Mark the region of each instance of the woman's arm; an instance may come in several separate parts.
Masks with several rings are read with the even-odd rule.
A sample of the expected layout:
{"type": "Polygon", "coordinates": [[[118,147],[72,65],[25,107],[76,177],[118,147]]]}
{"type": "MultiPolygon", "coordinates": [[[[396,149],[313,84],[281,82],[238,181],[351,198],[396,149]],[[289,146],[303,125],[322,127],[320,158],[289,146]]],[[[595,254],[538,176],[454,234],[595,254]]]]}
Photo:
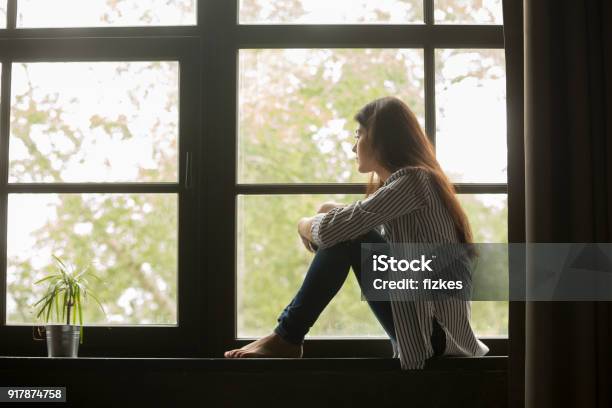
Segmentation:
{"type": "MultiPolygon", "coordinates": [[[[312,228],[312,222],[315,217],[302,217],[298,222],[298,232],[301,238],[304,245],[308,251],[313,252],[317,249],[317,245],[313,246],[312,236],[311,232],[312,228]]],[[[317,213],[326,213],[335,208],[341,208],[347,206],[347,204],[332,201],[328,201],[321,204],[318,209],[317,213]]]]}
{"type": "Polygon", "coordinates": [[[418,209],[428,206],[431,201],[431,191],[427,172],[423,169],[415,169],[404,174],[378,189],[375,193],[368,197],[346,206],[332,209],[328,212],[309,217],[302,218],[298,224],[300,234],[321,248],[328,247],[340,242],[355,238],[384,223],[389,220],[418,209]]]}
{"type": "Polygon", "coordinates": [[[302,217],[298,222],[298,232],[301,237],[311,242],[313,241],[312,236],[311,229],[312,231],[312,224],[314,217],[302,217]]]}
{"type": "Polygon", "coordinates": [[[344,207],[348,205],[346,204],[340,203],[333,201],[329,201],[322,203],[319,207],[317,213],[326,213],[335,208],[344,207]]]}

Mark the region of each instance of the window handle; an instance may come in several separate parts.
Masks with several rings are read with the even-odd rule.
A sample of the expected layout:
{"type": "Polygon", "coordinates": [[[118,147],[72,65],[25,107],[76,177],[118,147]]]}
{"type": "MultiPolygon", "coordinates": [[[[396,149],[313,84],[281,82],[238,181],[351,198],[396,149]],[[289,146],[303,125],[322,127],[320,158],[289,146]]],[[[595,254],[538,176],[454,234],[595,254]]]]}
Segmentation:
{"type": "Polygon", "coordinates": [[[185,169],[185,180],[184,185],[185,189],[190,190],[192,186],[192,173],[191,175],[192,167],[192,156],[191,152],[186,152],[185,169]]]}

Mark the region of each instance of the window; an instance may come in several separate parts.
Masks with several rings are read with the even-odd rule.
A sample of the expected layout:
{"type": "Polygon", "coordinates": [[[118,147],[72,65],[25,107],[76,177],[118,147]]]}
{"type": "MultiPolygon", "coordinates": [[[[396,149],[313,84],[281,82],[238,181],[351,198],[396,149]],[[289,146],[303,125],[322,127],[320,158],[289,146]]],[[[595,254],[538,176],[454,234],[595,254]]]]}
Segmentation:
{"type": "Polygon", "coordinates": [[[106,315],[95,307],[85,307],[86,337],[82,355],[177,355],[177,345],[196,344],[196,340],[180,341],[197,322],[198,306],[190,313],[180,313],[199,302],[195,287],[197,261],[191,243],[197,235],[197,175],[194,169],[198,160],[200,88],[199,39],[195,36],[159,35],[159,27],[132,28],[120,33],[117,28],[97,27],[92,14],[131,16],[138,19],[122,23],[175,24],[195,19],[194,3],[187,7],[183,1],[167,3],[181,18],[171,21],[151,19],[145,2],[102,2],[85,10],[76,2],[55,2],[53,11],[45,10],[41,1],[8,1],[7,29],[0,31],[8,46],[3,49],[0,140],[2,237],[2,327],[4,353],[37,353],[39,343],[30,342],[32,325],[39,324],[32,306],[45,287],[33,283],[54,269],[53,254],[78,267],[88,266],[101,280],[89,284],[103,303],[106,315]],[[69,18],[91,27],[64,29],[50,27],[54,25],[70,27],[69,18]],[[154,335],[163,337],[167,343],[147,343],[154,335]]]}
{"type": "MultiPolygon", "coordinates": [[[[499,30],[501,2],[438,1],[434,2],[376,2],[375,11],[356,1],[348,5],[337,2],[332,9],[317,0],[296,2],[243,0],[240,4],[241,31],[258,40],[245,40],[248,46],[238,49],[238,133],[237,147],[236,336],[246,338],[263,336],[275,325],[277,316],[299,287],[312,256],[303,250],[294,225],[300,217],[314,214],[319,203],[332,199],[351,202],[361,197],[357,192],[367,178],[357,173],[353,161],[351,132],[356,125],[352,118],[360,107],[376,97],[387,94],[398,96],[408,103],[435,144],[437,156],[443,168],[458,188],[460,201],[466,210],[477,242],[507,242],[507,173],[505,71],[504,51],[499,30]],[[478,30],[479,36],[473,36],[460,25],[467,23],[484,24],[469,30],[478,30]],[[326,34],[309,35],[307,24],[312,24],[326,34]],[[270,31],[265,24],[283,24],[270,31]],[[379,23],[373,31],[370,23],[379,23]],[[324,25],[337,24],[330,29],[324,25]]],[[[359,302],[359,287],[351,273],[343,288],[327,307],[306,338],[352,339],[385,336],[365,302],[359,302]]],[[[500,302],[473,302],[473,322],[476,332],[483,337],[505,337],[508,325],[508,303],[500,302]]]]}
{"type": "MultiPolygon", "coordinates": [[[[352,148],[353,114],[367,101],[391,93],[408,103],[435,144],[439,160],[455,184],[479,242],[506,242],[508,221],[505,134],[505,74],[500,2],[419,0],[358,1],[272,0],[209,1],[205,0],[89,1],[58,0],[51,11],[42,0],[10,0],[0,3],[1,70],[0,99],[0,334],[5,340],[0,348],[3,353],[41,354],[40,343],[28,342],[34,321],[29,307],[40,289],[32,283],[50,268],[52,252],[80,263],[92,261],[105,284],[96,289],[108,310],[106,317],[94,308],[85,309],[86,333],[81,355],[176,357],[181,356],[221,357],[224,351],[271,331],[280,312],[296,291],[312,255],[303,251],[295,230],[297,218],[315,213],[317,204],[332,199],[349,203],[363,196],[365,177],[354,169],[352,148]]],[[[309,335],[309,356],[387,356],[390,348],[380,327],[361,298],[353,275],[328,307],[309,335]]],[[[494,350],[502,350],[507,332],[508,308],[506,302],[474,302],[473,315],[476,330],[494,350]]]]}

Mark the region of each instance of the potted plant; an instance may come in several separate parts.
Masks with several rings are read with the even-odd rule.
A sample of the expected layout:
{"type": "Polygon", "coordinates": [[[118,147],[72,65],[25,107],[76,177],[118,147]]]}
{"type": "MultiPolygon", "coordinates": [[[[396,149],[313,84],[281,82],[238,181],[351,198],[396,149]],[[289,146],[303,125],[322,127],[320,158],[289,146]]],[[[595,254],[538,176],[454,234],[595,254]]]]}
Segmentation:
{"type": "Polygon", "coordinates": [[[83,343],[83,325],[82,306],[89,296],[95,300],[105,314],[106,313],[101,303],[90,291],[87,278],[90,276],[99,280],[97,276],[89,272],[89,267],[79,271],[72,265],[69,269],[59,257],[53,255],[58,267],[58,271],[39,280],[34,284],[48,283],[47,289],[41,299],[34,304],[37,309],[37,319],[43,319],[47,323],[45,327],[47,343],[48,357],[78,357],[78,345],[83,343]],[[55,322],[65,322],[65,324],[49,324],[55,313],[55,322]],[[76,323],[78,318],[78,326],[76,323]]]}

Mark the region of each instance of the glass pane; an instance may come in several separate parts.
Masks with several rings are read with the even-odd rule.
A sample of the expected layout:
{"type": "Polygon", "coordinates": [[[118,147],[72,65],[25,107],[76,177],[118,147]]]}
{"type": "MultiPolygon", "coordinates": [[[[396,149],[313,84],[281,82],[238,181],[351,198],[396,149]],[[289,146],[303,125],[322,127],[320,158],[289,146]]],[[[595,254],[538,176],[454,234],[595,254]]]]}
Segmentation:
{"type": "Polygon", "coordinates": [[[357,172],[354,154],[351,149],[354,143],[353,131],[358,126],[353,117],[363,105],[381,96],[392,95],[399,97],[413,110],[424,126],[424,83],[423,52],[419,49],[286,49],[282,50],[241,50],[239,56],[239,101],[238,182],[247,183],[364,182],[367,177],[357,172]]]}
{"type": "MultiPolygon", "coordinates": [[[[355,201],[363,197],[356,195],[291,195],[257,196],[238,196],[237,289],[237,325],[238,337],[257,337],[269,334],[276,324],[276,319],[298,290],[313,256],[310,252],[306,251],[296,231],[297,220],[302,217],[316,213],[319,204],[331,200],[348,203],[355,201]]],[[[361,300],[361,293],[353,272],[349,272],[349,277],[339,292],[323,312],[309,333],[309,336],[387,336],[370,310],[366,302],[361,300]]]]}
{"type": "MultiPolygon", "coordinates": [[[[508,243],[507,222],[507,194],[460,194],[458,197],[462,206],[467,213],[474,237],[474,243],[508,243]]],[[[509,305],[507,301],[473,301],[472,306],[472,324],[475,331],[479,336],[508,336],[509,305]]],[[[509,271],[499,270],[490,272],[497,275],[499,279],[506,279],[509,271]]]]}
{"type": "Polygon", "coordinates": [[[506,100],[505,58],[503,49],[483,50],[444,49],[436,51],[436,155],[442,167],[453,182],[507,183],[506,100]]]}
{"type": "Polygon", "coordinates": [[[9,182],[175,182],[178,178],[178,95],[179,65],[176,61],[150,62],[85,62],[13,63],[12,90],[9,182]]]}
{"type": "Polygon", "coordinates": [[[7,24],[7,17],[6,13],[7,9],[7,0],[0,0],[0,28],[6,28],[7,24]]]}
{"type": "Polygon", "coordinates": [[[434,0],[434,19],[436,23],[447,24],[503,24],[502,0],[434,0]]]}
{"type": "Polygon", "coordinates": [[[52,253],[81,268],[88,265],[101,281],[89,280],[91,290],[104,306],[107,316],[103,314],[92,299],[83,307],[85,324],[119,325],[126,324],[177,324],[178,213],[177,194],[11,194],[8,201],[7,306],[7,321],[11,324],[36,323],[33,305],[41,296],[47,285],[33,283],[55,270],[52,253]]]}
{"type": "Polygon", "coordinates": [[[462,206],[468,217],[471,227],[475,243],[508,243],[508,217],[507,194],[458,194],[457,196],[462,206]]]}
{"type": "Polygon", "coordinates": [[[359,0],[239,0],[239,19],[241,24],[378,24],[392,24],[423,23],[423,0],[379,0],[375,1],[359,0]]]}
{"type": "MultiPolygon", "coordinates": [[[[256,337],[268,334],[276,324],[276,319],[298,290],[308,267],[313,256],[305,250],[296,232],[296,225],[298,218],[315,214],[320,203],[330,200],[349,203],[362,197],[358,195],[290,195],[258,196],[238,196],[237,290],[238,298],[238,337],[256,337]]],[[[366,302],[361,301],[359,287],[353,273],[349,277],[340,291],[320,316],[309,334],[315,336],[387,336],[369,309],[366,302]]],[[[469,218],[476,242],[507,242],[507,196],[503,194],[460,194],[459,199],[469,218]]],[[[472,302],[472,325],[479,336],[507,335],[508,321],[508,302],[472,302]]]]}
{"type": "Polygon", "coordinates": [[[189,25],[196,25],[196,0],[72,0],[18,0],[17,28],[80,27],[129,26],[189,25]]]}

